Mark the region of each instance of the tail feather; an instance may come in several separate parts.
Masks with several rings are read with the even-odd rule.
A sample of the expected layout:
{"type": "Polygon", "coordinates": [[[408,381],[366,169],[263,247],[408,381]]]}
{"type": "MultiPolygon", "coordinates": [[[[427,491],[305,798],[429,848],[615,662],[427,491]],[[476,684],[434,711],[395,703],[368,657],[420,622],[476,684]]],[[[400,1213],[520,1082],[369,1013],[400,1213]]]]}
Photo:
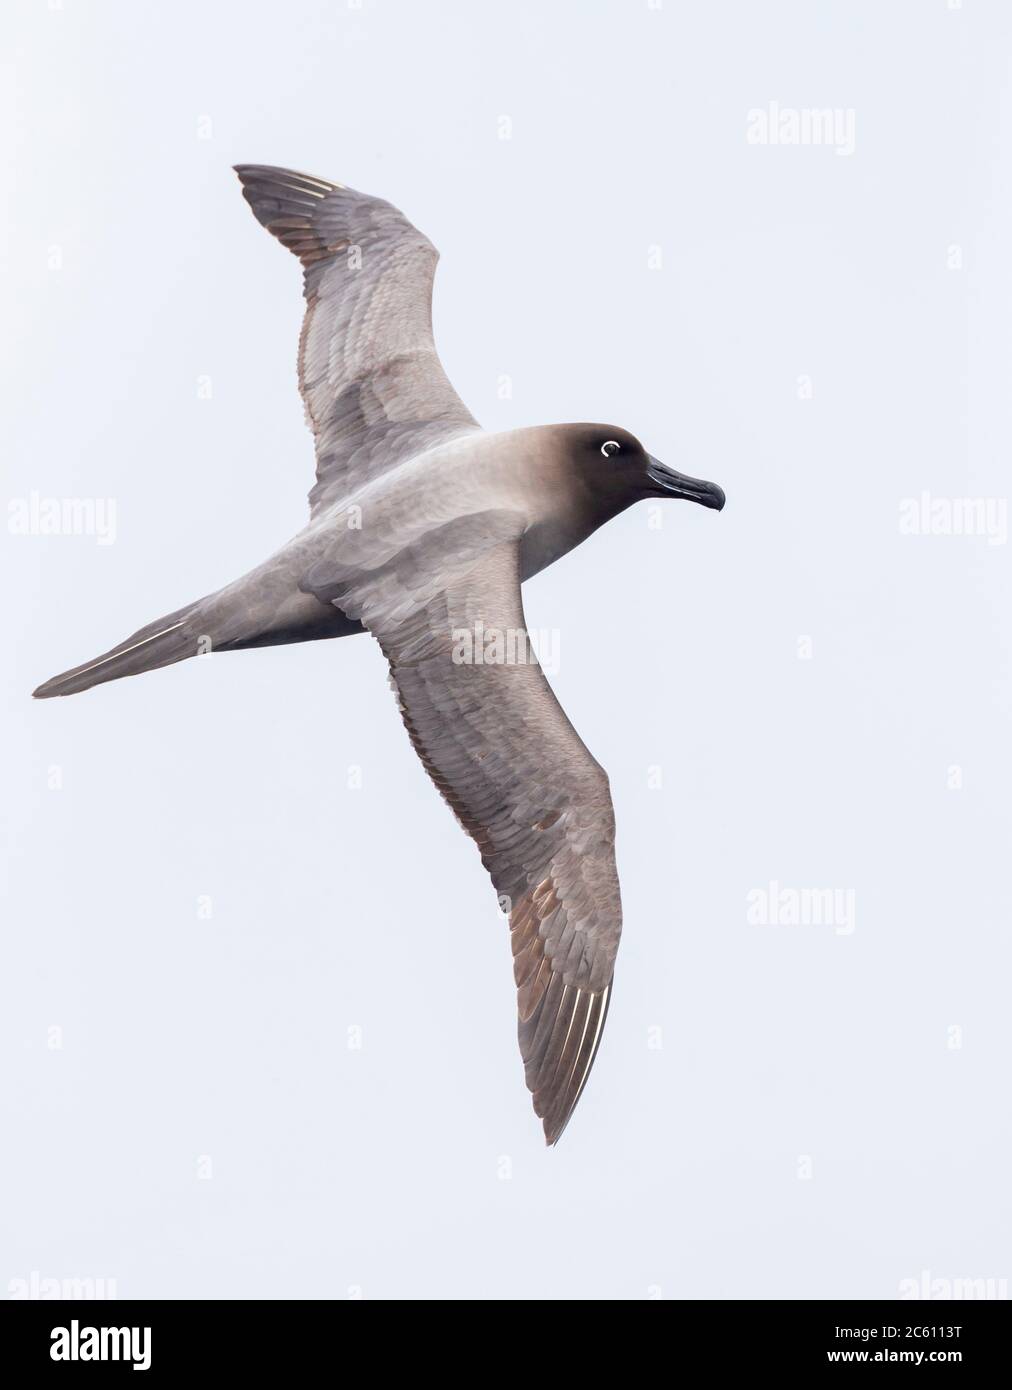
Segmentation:
{"type": "Polygon", "coordinates": [[[35,699],[74,694],[101,683],[175,663],[198,653],[201,633],[193,621],[198,605],[190,605],[140,629],[125,641],[101,656],[56,676],[39,686],[33,693],[35,699]]]}

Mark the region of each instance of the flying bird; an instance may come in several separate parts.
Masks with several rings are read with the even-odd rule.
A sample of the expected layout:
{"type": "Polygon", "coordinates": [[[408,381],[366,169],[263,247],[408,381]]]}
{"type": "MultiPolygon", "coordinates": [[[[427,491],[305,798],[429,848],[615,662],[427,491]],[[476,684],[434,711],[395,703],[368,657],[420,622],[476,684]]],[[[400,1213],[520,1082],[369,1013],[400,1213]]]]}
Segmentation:
{"type": "Polygon", "coordinates": [[[298,381],[315,444],[316,471],[307,526],[278,552],[235,582],[142,628],[109,652],[46,682],[33,693],[40,698],[68,695],[110,680],[165,666],[198,654],[371,633],[389,661],[391,683],[412,743],[434,783],[475,842],[509,919],[519,1015],[518,1033],[526,1080],[548,1144],[557,1142],[582,1092],[602,1038],[622,926],[614,848],[615,824],[608,779],[569,721],[536,660],[461,660],[460,632],[526,632],[520,586],[640,498],[684,498],[719,511],[726,500],[718,485],[682,475],[652,457],[631,433],[614,425],[580,423],[484,432],[453,389],[438,359],[431,326],[431,295],[438,252],[390,202],[276,166],[238,165],[236,171],[253,214],[302,264],[306,309],[299,342],[298,381]]]}

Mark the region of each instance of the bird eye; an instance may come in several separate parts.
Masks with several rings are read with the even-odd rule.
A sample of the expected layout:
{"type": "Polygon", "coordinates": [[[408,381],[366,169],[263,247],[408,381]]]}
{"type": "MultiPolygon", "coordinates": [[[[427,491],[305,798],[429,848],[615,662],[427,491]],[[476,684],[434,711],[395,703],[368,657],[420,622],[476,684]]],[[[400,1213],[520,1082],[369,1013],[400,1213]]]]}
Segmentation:
{"type": "Polygon", "coordinates": [[[617,441],[610,440],[603,443],[600,450],[601,454],[606,458],[611,456],[618,452],[621,446],[617,441]]]}

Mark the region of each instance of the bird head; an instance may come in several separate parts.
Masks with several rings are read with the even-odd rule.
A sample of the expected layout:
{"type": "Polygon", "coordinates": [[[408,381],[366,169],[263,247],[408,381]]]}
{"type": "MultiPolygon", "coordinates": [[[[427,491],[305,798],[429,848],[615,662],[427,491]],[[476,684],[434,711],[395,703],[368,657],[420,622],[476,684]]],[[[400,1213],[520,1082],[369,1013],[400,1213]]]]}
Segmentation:
{"type": "Polygon", "coordinates": [[[636,437],[618,426],[586,424],[567,427],[567,438],[579,474],[589,491],[598,497],[612,499],[625,506],[646,497],[680,498],[696,502],[710,509],[721,510],[725,503],[725,494],[717,484],[685,475],[669,467],[647,452],[636,437]]]}

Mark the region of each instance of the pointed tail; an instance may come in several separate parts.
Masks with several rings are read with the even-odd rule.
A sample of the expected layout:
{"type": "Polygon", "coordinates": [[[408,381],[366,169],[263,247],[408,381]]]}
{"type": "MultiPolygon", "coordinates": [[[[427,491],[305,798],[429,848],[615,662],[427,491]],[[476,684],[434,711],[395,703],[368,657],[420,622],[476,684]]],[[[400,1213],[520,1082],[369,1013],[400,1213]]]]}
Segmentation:
{"type": "Polygon", "coordinates": [[[167,615],[144,627],[105,654],[48,680],[33,692],[35,699],[74,694],[101,683],[168,665],[198,654],[203,648],[199,618],[200,602],[167,615]]]}

